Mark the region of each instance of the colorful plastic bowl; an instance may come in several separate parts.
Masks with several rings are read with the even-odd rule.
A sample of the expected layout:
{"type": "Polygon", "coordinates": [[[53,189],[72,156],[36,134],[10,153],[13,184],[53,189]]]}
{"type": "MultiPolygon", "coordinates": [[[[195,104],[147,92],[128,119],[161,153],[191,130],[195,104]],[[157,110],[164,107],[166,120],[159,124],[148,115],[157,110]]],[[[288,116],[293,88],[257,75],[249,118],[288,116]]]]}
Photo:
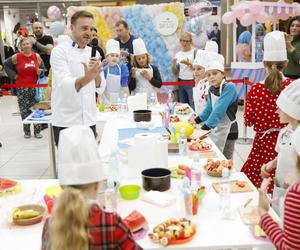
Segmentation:
{"type": "Polygon", "coordinates": [[[121,198],[125,200],[134,200],[138,198],[140,193],[141,187],[138,185],[124,185],[120,187],[119,190],[121,198]]]}

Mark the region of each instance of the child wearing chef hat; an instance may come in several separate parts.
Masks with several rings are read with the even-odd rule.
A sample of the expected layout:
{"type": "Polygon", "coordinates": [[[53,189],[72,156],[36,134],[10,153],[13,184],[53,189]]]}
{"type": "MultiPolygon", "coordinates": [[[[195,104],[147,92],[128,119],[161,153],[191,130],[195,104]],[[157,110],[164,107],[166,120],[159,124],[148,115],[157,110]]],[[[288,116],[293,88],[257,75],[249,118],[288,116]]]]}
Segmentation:
{"type": "Polygon", "coordinates": [[[221,55],[214,60],[208,62],[205,68],[205,73],[210,86],[209,88],[207,104],[204,109],[199,115],[195,115],[190,118],[190,122],[195,123],[202,123],[202,130],[211,130],[210,137],[227,158],[231,159],[233,153],[235,141],[238,133],[236,120],[237,104],[237,95],[235,87],[232,83],[226,82],[225,78],[224,59],[221,55]],[[237,130],[231,132],[231,128],[237,130]],[[228,136],[232,133],[232,137],[228,136]]]}
{"type": "Polygon", "coordinates": [[[133,41],[133,55],[132,62],[133,66],[129,82],[129,90],[134,93],[147,93],[147,97],[149,101],[150,96],[154,95],[156,99],[156,93],[158,89],[162,86],[162,82],[159,70],[157,66],[151,64],[151,57],[147,50],[144,41],[139,38],[134,40],[133,41]]]}
{"type": "Polygon", "coordinates": [[[104,180],[104,174],[97,144],[91,129],[89,127],[80,125],[68,128],[61,132],[58,148],[58,182],[64,190],[55,201],[54,209],[51,217],[47,219],[44,225],[42,237],[42,250],[70,249],[74,250],[85,249],[100,249],[104,248],[109,249],[141,249],[133,239],[130,231],[119,216],[115,213],[110,213],[106,212],[100,207],[96,201],[100,182],[104,180]]]}
{"type": "Polygon", "coordinates": [[[126,97],[129,93],[128,84],[128,80],[129,72],[127,66],[124,64],[119,63],[120,59],[120,46],[119,42],[113,39],[107,40],[106,49],[106,62],[104,65],[104,74],[106,81],[106,86],[103,97],[104,102],[109,103],[117,103],[119,98],[123,98],[124,94],[126,97]]]}
{"type": "Polygon", "coordinates": [[[224,64],[224,58],[222,55],[218,54],[218,44],[214,41],[207,41],[204,50],[197,50],[196,56],[194,61],[193,64],[193,71],[195,83],[195,87],[193,89],[193,97],[195,109],[196,114],[200,114],[202,112],[206,105],[209,86],[208,82],[205,76],[205,68],[208,62],[211,61],[216,60],[220,60],[220,62],[224,64]]]}
{"type": "MultiPolygon", "coordinates": [[[[289,85],[292,81],[291,79],[285,78],[282,72],[287,65],[287,54],[285,37],[283,32],[278,31],[274,31],[267,34],[264,38],[264,52],[263,61],[267,74],[264,82],[253,84],[248,95],[244,117],[246,126],[253,127],[254,131],[256,132],[250,153],[246,161],[241,169],[258,189],[259,188],[263,179],[261,176],[261,169],[263,165],[273,160],[277,155],[275,148],[279,132],[287,124],[282,124],[276,111],[277,109],[276,101],[282,90],[289,85]]],[[[270,185],[269,193],[273,191],[273,185],[270,185]]],[[[274,169],[270,174],[274,177],[274,169]]]]}
{"type": "Polygon", "coordinates": [[[206,105],[207,101],[208,92],[209,86],[208,82],[205,76],[205,67],[207,63],[204,51],[202,50],[198,50],[196,56],[196,57],[193,63],[193,71],[195,83],[195,85],[193,88],[193,97],[196,115],[202,112],[206,105]]]}
{"type": "Polygon", "coordinates": [[[274,245],[276,249],[300,249],[300,180],[300,126],[294,131],[291,141],[291,144],[295,152],[296,158],[295,162],[296,174],[297,179],[288,189],[283,201],[284,207],[282,222],[282,226],[278,225],[278,223],[269,215],[270,203],[269,199],[267,195],[268,187],[271,182],[271,178],[264,179],[259,190],[259,203],[258,210],[260,217],[260,226],[266,234],[268,238],[274,245]]]}
{"type": "Polygon", "coordinates": [[[281,130],[278,137],[275,149],[278,154],[276,158],[266,164],[262,165],[261,174],[263,178],[268,178],[273,169],[276,169],[274,180],[273,200],[272,207],[278,214],[283,215],[282,211],[283,207],[281,202],[286,192],[288,187],[288,183],[291,183],[291,179],[297,177],[296,169],[295,167],[296,163],[296,159],[294,151],[291,142],[294,132],[300,123],[300,80],[296,80],[281,92],[276,102],[278,108],[277,112],[280,118],[280,122],[285,124],[288,123],[288,125],[281,130]]]}

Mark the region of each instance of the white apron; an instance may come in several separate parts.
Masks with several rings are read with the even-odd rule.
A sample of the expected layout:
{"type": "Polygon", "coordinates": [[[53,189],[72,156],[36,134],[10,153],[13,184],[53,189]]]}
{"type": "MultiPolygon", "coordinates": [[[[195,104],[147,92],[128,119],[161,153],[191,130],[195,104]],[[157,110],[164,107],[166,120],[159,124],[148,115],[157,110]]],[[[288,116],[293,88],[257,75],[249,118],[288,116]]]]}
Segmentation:
{"type": "Polygon", "coordinates": [[[195,109],[195,113],[198,114],[200,114],[204,109],[207,103],[206,97],[208,93],[209,86],[208,82],[204,79],[202,80],[200,80],[193,88],[193,97],[195,109]]]}
{"type": "MultiPolygon", "coordinates": [[[[137,93],[146,93],[147,95],[147,100],[150,101],[151,94],[154,93],[155,98],[156,96],[156,88],[153,86],[151,84],[146,78],[142,76],[140,72],[137,72],[136,75],[136,88],[134,91],[135,95],[137,93]]],[[[153,75],[153,69],[150,64],[149,66],[150,67],[144,70],[147,70],[150,74],[152,79],[153,75]]],[[[140,69],[138,70],[142,70],[144,69],[140,69]]]]}
{"type": "MultiPolygon", "coordinates": [[[[226,113],[225,115],[218,125],[213,129],[211,130],[210,137],[219,149],[222,153],[223,152],[228,135],[230,131],[231,125],[231,124],[235,122],[235,120],[233,121],[231,121],[227,115],[226,113]]],[[[224,85],[225,81],[224,79],[220,86],[220,96],[217,96],[212,93],[211,94],[212,110],[213,110],[216,103],[221,95],[222,91],[223,83],[224,85]]]]}
{"type": "Polygon", "coordinates": [[[281,218],[283,215],[282,211],[283,209],[283,203],[284,199],[287,189],[283,188],[285,180],[292,178],[295,182],[297,177],[296,162],[297,162],[296,155],[293,148],[291,144],[291,140],[293,133],[292,129],[288,126],[283,129],[279,134],[276,147],[276,151],[278,152],[277,161],[277,166],[275,175],[278,181],[279,187],[274,184],[273,197],[276,200],[272,203],[272,207],[281,218]]]}
{"type": "Polygon", "coordinates": [[[122,97],[121,77],[121,69],[119,65],[117,64],[120,74],[118,75],[116,75],[110,74],[109,67],[108,68],[107,76],[106,81],[106,90],[105,88],[103,99],[104,103],[117,103],[118,99],[122,97]]]}

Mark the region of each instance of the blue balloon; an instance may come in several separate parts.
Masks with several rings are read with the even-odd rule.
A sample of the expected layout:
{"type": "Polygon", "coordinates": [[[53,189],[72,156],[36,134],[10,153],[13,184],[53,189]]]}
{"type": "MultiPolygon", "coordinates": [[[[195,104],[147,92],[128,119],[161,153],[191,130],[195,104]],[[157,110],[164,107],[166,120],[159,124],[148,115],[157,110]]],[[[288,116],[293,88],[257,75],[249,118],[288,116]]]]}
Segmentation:
{"type": "Polygon", "coordinates": [[[58,36],[63,34],[65,30],[65,24],[59,21],[57,21],[53,22],[50,26],[50,32],[53,36],[58,37],[58,36]]]}

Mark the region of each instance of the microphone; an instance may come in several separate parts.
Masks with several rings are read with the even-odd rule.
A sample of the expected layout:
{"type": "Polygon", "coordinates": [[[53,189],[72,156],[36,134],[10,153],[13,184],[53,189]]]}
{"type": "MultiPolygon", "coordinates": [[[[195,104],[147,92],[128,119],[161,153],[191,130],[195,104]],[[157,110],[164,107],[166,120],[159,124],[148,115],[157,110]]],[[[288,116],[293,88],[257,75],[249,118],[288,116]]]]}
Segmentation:
{"type": "Polygon", "coordinates": [[[91,56],[92,58],[96,56],[96,54],[98,43],[98,39],[97,38],[93,38],[91,42],[92,51],[91,52],[91,56]]]}

